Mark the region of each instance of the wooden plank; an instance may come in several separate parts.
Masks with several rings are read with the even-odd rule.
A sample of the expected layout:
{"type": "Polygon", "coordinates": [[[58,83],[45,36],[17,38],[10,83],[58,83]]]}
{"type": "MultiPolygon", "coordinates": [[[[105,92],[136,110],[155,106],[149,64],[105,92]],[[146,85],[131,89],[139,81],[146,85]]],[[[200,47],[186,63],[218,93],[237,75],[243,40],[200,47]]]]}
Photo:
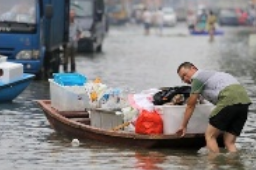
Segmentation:
{"type": "Polygon", "coordinates": [[[70,118],[71,121],[79,122],[87,125],[90,125],[90,118],[70,118]]]}
{"type": "Polygon", "coordinates": [[[71,111],[72,112],[68,111],[63,112],[65,111],[61,112],[60,113],[60,114],[67,118],[89,118],[89,113],[84,111],[79,111],[81,112],[77,111],[75,112],[74,110],[73,112],[71,111]]]}

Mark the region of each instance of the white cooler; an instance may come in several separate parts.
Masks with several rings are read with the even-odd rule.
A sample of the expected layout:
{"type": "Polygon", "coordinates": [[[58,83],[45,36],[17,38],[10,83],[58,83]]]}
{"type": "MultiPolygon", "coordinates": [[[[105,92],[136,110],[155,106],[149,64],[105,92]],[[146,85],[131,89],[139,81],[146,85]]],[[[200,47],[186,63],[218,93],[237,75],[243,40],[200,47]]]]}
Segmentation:
{"type": "Polygon", "coordinates": [[[49,79],[50,85],[50,92],[51,106],[59,111],[84,111],[86,107],[87,109],[89,106],[89,97],[84,86],[62,86],[55,82],[54,81],[53,79],[49,79]]]}
{"type": "Polygon", "coordinates": [[[0,62],[0,68],[3,72],[3,74],[4,75],[0,76],[0,81],[4,83],[8,83],[16,80],[22,78],[23,74],[23,65],[18,63],[6,62],[0,62]]]}
{"type": "MultiPolygon", "coordinates": [[[[163,122],[164,134],[175,134],[179,128],[180,128],[182,123],[186,105],[164,105],[160,106],[155,106],[156,110],[158,111],[162,118],[163,122]]],[[[188,134],[201,133],[205,133],[207,125],[208,125],[209,119],[210,114],[214,107],[214,105],[208,102],[204,104],[197,104],[193,114],[191,118],[187,127],[187,132],[188,134]]]]}

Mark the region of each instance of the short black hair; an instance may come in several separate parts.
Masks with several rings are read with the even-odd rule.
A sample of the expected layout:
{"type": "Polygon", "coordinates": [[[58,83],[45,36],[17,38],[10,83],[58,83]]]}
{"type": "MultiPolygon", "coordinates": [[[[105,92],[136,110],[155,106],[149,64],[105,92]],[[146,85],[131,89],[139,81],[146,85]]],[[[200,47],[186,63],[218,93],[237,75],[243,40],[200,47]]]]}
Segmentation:
{"type": "Polygon", "coordinates": [[[193,63],[189,62],[184,62],[180,64],[177,70],[177,73],[179,73],[179,72],[182,67],[186,68],[190,68],[194,66],[196,69],[196,67],[193,63]]]}

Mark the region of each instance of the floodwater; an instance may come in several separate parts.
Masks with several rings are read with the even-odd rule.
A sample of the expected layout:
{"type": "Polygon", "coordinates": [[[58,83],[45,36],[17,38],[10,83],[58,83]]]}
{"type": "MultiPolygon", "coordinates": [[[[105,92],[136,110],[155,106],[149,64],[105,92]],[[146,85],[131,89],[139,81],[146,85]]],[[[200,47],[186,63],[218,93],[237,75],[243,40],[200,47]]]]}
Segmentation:
{"type": "Polygon", "coordinates": [[[172,150],[168,149],[156,150],[135,149],[127,147],[122,148],[86,141],[78,147],[72,147],[70,140],[55,133],[50,127],[46,119],[34,100],[39,99],[49,99],[49,86],[47,82],[35,81],[12,103],[1,104],[0,121],[0,170],[7,170],[13,169],[22,170],[42,170],[59,169],[66,170],[73,169],[80,170],[84,169],[139,170],[191,170],[240,169],[255,169],[256,149],[256,113],[255,109],[256,93],[255,79],[256,73],[255,69],[256,54],[248,44],[249,35],[241,28],[222,28],[226,31],[224,36],[217,37],[213,43],[208,42],[208,36],[189,36],[184,25],[181,24],[174,28],[165,28],[163,36],[157,36],[154,30],[151,35],[144,37],[142,27],[137,26],[117,27],[111,29],[105,41],[103,53],[94,55],[86,54],[77,56],[77,71],[84,74],[90,79],[100,77],[104,83],[111,87],[132,88],[137,92],[154,87],[181,85],[181,82],[176,73],[177,66],[184,61],[191,61],[200,68],[207,69],[215,69],[233,73],[246,88],[253,102],[250,108],[249,118],[242,134],[238,139],[237,144],[240,149],[239,155],[232,155],[224,153],[216,156],[206,154],[204,149],[188,151],[184,150],[172,150]]]}

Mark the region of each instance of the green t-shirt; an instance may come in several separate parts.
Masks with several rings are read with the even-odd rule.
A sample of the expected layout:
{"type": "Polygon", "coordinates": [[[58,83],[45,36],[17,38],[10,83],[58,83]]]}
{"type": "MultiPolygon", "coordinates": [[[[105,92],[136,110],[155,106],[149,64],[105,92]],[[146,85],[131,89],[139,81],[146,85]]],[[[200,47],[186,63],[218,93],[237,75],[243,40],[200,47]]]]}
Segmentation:
{"type": "Polygon", "coordinates": [[[228,86],[221,91],[219,95],[217,104],[213,111],[212,110],[211,116],[213,116],[215,115],[225,107],[228,106],[236,104],[251,104],[251,101],[244,87],[238,84],[236,84],[228,86]]]}
{"type": "Polygon", "coordinates": [[[198,70],[193,76],[192,79],[191,89],[191,93],[196,93],[200,94],[207,100],[216,105],[215,109],[212,112],[211,116],[215,115],[216,114],[222,109],[227,106],[237,104],[250,104],[251,102],[250,98],[249,98],[247,93],[243,86],[231,75],[223,72],[209,71],[198,70]]]}

